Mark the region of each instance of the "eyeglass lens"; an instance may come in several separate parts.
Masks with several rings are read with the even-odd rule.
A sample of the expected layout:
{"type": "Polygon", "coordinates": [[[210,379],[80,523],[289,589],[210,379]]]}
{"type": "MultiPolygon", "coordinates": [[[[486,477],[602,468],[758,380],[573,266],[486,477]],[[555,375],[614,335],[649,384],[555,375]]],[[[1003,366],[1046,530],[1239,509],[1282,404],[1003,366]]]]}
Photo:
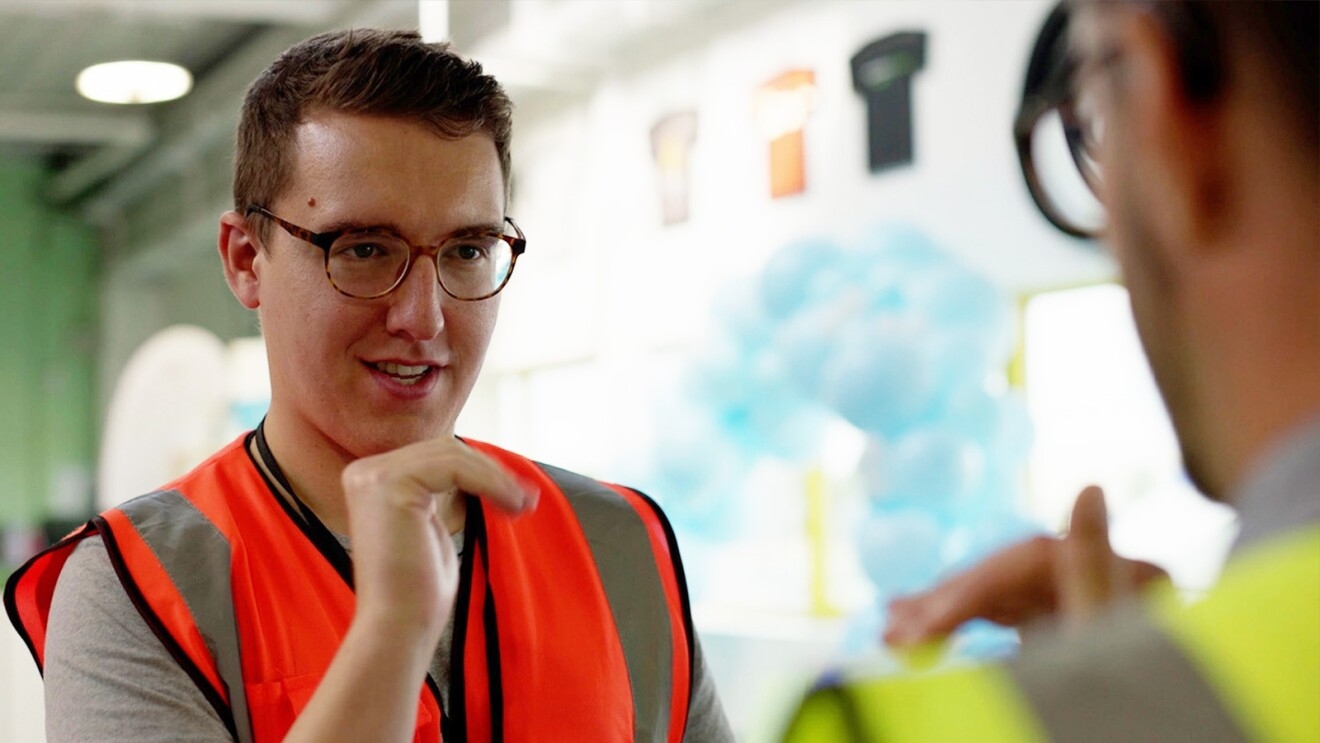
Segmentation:
{"type": "Polygon", "coordinates": [[[1088,141],[1095,132],[1083,132],[1057,108],[1051,108],[1036,121],[1031,138],[1032,160],[1043,195],[1056,215],[1067,223],[1091,234],[1100,232],[1105,225],[1105,210],[1086,180],[1089,176],[1098,187],[1099,176],[1088,141]]]}
{"type": "MultiPolygon", "coordinates": [[[[342,236],[331,245],[327,255],[327,271],[331,280],[340,291],[353,296],[364,297],[379,296],[392,290],[401,280],[409,266],[412,249],[402,238],[386,234],[350,233],[342,236]]],[[[495,235],[476,235],[448,240],[437,249],[435,263],[441,285],[451,295],[460,299],[479,299],[494,293],[506,281],[512,266],[512,249],[509,243],[495,235]]]]}

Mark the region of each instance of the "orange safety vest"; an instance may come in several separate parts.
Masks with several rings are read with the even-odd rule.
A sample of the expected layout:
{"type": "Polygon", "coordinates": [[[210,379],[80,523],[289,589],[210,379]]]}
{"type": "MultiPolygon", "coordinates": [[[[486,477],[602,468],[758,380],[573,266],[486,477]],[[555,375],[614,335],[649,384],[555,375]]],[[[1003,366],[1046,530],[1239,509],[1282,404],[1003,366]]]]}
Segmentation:
{"type": "MultiPolygon", "coordinates": [[[[448,714],[441,710],[436,682],[429,676],[420,692],[414,740],[487,742],[567,739],[593,741],[681,741],[687,723],[694,639],[682,570],[673,534],[657,505],[639,493],[534,462],[490,445],[467,441],[519,477],[540,485],[538,510],[515,520],[473,498],[469,504],[451,655],[452,676],[448,714]]],[[[11,619],[42,668],[50,603],[62,566],[80,539],[99,534],[128,596],[183,669],[191,676],[238,741],[280,741],[310,698],[348,630],[355,609],[349,556],[322,525],[304,522],[262,476],[242,436],[188,474],[159,490],[106,512],[28,562],[9,579],[4,598],[11,619]]]]}

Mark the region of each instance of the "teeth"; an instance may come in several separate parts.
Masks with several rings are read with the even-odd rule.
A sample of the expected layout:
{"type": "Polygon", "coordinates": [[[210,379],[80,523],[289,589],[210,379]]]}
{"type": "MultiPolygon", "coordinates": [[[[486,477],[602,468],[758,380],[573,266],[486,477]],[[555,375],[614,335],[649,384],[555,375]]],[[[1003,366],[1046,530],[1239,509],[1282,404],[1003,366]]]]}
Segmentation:
{"type": "Polygon", "coordinates": [[[392,376],[404,378],[399,381],[414,382],[431,368],[425,365],[415,366],[410,366],[389,362],[381,362],[373,365],[378,369],[383,372],[392,376]]]}

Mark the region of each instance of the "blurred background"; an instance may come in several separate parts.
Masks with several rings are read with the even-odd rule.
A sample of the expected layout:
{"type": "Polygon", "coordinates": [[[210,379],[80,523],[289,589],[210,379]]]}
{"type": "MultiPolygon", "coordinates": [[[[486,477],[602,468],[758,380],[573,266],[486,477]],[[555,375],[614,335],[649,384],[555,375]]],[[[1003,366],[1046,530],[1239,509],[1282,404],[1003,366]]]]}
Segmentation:
{"type": "MultiPolygon", "coordinates": [[[[1236,527],[1231,512],[1200,500],[1182,475],[1176,445],[1138,346],[1113,261],[1096,246],[1061,236],[1038,215],[1022,182],[1010,132],[1031,44],[1051,2],[1029,0],[0,0],[0,543],[0,575],[99,510],[162,484],[260,420],[270,393],[256,320],[229,296],[215,253],[216,217],[229,206],[232,134],[245,85],[285,47],[323,29],[363,26],[416,27],[486,64],[516,101],[512,206],[530,245],[508,290],[484,375],[459,423],[459,433],[647,492],[667,508],[683,551],[696,623],[731,720],[744,741],[772,740],[794,698],[826,667],[858,661],[896,664],[877,644],[887,599],[921,588],[1016,538],[1062,529],[1073,497],[1088,482],[1107,488],[1116,549],[1163,565],[1188,593],[1212,583],[1236,527]],[[147,88],[120,92],[129,103],[94,102],[92,65],[123,60],[169,61],[188,71],[173,100],[153,102],[147,88]],[[1164,518],[1186,525],[1176,536],[1152,530],[1164,518]]],[[[42,741],[41,680],[18,636],[6,623],[0,637],[0,740],[42,741]]],[[[1010,655],[1015,636],[987,625],[967,628],[948,644],[951,659],[1010,655]]]]}

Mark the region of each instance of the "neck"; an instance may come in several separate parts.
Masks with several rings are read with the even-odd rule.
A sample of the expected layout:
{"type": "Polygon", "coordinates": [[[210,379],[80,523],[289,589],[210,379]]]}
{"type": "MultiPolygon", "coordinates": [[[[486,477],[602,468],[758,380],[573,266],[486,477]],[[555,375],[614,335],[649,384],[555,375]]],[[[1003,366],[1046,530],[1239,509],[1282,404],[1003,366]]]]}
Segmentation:
{"type": "Polygon", "coordinates": [[[1224,499],[1231,499],[1244,479],[1280,440],[1301,425],[1320,416],[1320,365],[1316,356],[1320,341],[1316,341],[1305,352],[1313,357],[1303,364],[1302,349],[1295,349],[1297,355],[1281,354],[1275,356],[1276,362],[1265,370],[1264,363],[1240,356],[1227,360],[1218,379],[1205,385],[1206,397],[1217,410],[1211,414],[1215,424],[1206,448],[1216,460],[1203,462],[1212,479],[1214,488],[1224,499]]]}
{"type": "Polygon", "coordinates": [[[1256,226],[1239,234],[1241,244],[1251,246],[1213,260],[1220,265],[1206,270],[1207,290],[1195,304],[1201,317],[1193,322],[1201,338],[1190,346],[1199,349],[1197,390],[1205,429],[1202,462],[1219,494],[1230,499],[1242,480],[1279,439],[1320,414],[1320,254],[1315,235],[1320,234],[1320,206],[1314,198],[1302,198],[1302,209],[1279,209],[1306,191],[1265,201],[1255,219],[1241,221],[1256,226]]]}
{"type": "Polygon", "coordinates": [[[327,439],[306,422],[294,422],[273,402],[264,424],[266,442],[295,496],[314,512],[327,528],[341,534],[348,534],[348,519],[341,481],[343,469],[356,457],[327,439]]]}

